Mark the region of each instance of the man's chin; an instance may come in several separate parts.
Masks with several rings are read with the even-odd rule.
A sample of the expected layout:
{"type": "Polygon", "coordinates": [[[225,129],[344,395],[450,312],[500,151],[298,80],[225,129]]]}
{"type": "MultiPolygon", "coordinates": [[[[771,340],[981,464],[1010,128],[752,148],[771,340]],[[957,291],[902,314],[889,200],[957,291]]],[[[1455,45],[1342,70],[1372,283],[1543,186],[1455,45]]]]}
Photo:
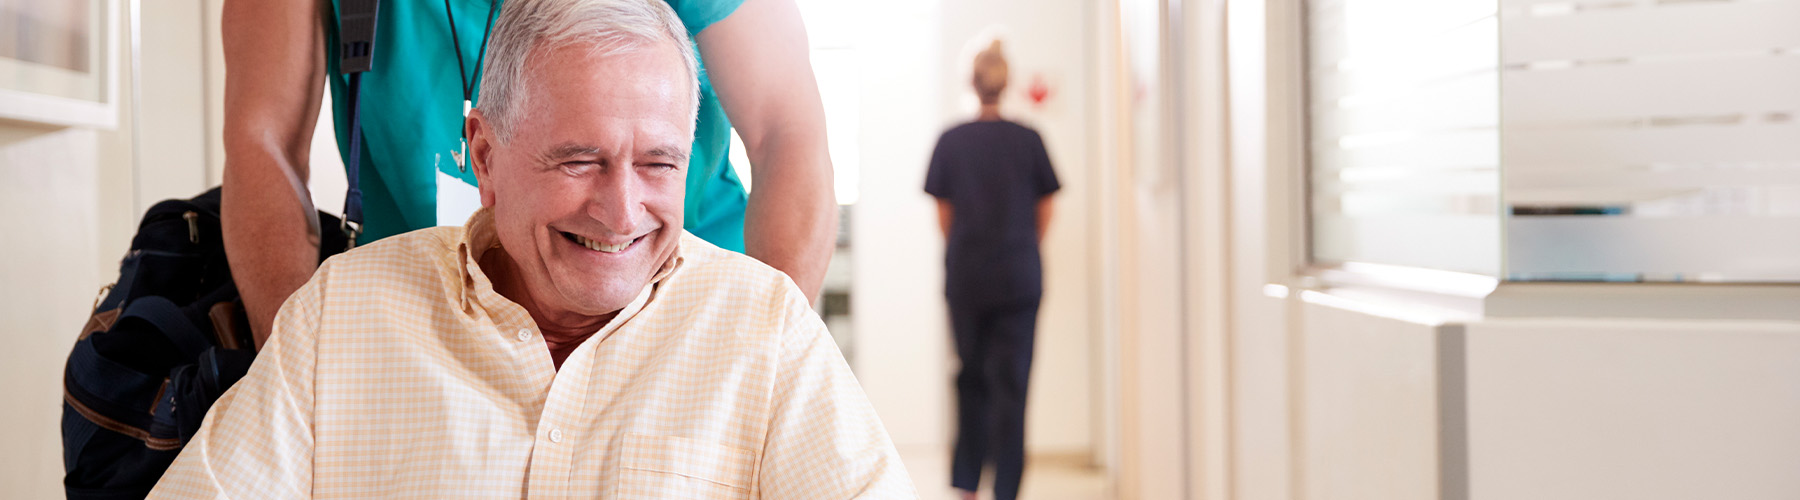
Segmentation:
{"type": "Polygon", "coordinates": [[[660,232],[653,232],[622,251],[610,253],[593,250],[564,240],[559,248],[547,254],[549,278],[568,312],[582,315],[595,316],[613,313],[628,305],[649,283],[651,277],[660,264],[653,255],[658,246],[660,232]]]}
{"type": "MultiPolygon", "coordinates": [[[[642,290],[642,286],[633,286],[629,283],[615,282],[585,284],[577,282],[559,282],[557,287],[563,296],[568,312],[588,316],[599,316],[614,313],[626,307],[642,290]]],[[[575,276],[565,276],[564,278],[572,278],[575,276]]]]}

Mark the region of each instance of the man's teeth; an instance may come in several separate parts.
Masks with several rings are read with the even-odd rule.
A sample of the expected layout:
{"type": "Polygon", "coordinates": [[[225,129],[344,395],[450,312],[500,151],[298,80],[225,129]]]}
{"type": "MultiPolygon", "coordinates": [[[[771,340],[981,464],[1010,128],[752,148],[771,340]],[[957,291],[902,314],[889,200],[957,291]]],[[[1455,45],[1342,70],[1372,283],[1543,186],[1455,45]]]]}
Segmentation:
{"type": "Polygon", "coordinates": [[[629,241],[615,245],[605,245],[578,235],[571,234],[579,245],[580,244],[591,250],[599,251],[605,253],[614,253],[619,252],[630,246],[631,241],[629,241]]]}

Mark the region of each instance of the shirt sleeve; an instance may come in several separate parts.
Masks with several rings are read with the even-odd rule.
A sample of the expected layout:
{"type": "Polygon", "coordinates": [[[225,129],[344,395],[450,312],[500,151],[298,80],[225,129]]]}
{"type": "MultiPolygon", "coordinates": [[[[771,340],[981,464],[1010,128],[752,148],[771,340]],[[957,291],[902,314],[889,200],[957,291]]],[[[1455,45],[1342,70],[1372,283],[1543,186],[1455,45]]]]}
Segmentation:
{"type": "Polygon", "coordinates": [[[1033,132],[1032,137],[1035,147],[1033,171],[1033,177],[1036,184],[1035,189],[1039,198],[1049,195],[1060,189],[1060,184],[1040,134],[1033,132]]]}
{"type": "Polygon", "coordinates": [[[688,31],[688,36],[692,38],[709,26],[728,18],[745,0],[666,0],[667,4],[674,10],[685,26],[688,31]]]}
{"type": "Polygon", "coordinates": [[[317,333],[321,299],[320,281],[328,269],[321,267],[312,280],[295,292],[278,312],[273,331],[248,373],[214,404],[197,433],[187,444],[147,498],[154,499],[297,499],[311,498],[314,442],[312,431],[314,400],[313,387],[317,333]]]}
{"type": "Polygon", "coordinates": [[[940,137],[934,149],[928,168],[925,187],[925,191],[936,198],[945,199],[950,199],[952,192],[949,180],[949,168],[948,164],[951,153],[946,146],[944,138],[940,137]]]}
{"type": "Polygon", "coordinates": [[[818,316],[812,312],[796,289],[778,306],[787,312],[787,331],[784,337],[773,395],[774,410],[765,445],[757,484],[761,498],[850,499],[885,499],[918,498],[896,450],[874,410],[818,316]]]}

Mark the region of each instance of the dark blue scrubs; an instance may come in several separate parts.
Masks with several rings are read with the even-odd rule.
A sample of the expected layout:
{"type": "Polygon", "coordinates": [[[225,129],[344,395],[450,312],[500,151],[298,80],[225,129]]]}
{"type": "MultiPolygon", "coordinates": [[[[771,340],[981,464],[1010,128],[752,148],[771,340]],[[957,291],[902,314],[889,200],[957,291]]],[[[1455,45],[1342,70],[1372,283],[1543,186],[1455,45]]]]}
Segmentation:
{"type": "Polygon", "coordinates": [[[940,136],[927,175],[925,192],[950,203],[953,213],[946,252],[946,291],[957,352],[963,364],[957,377],[959,425],[953,460],[952,487],[975,492],[985,463],[995,466],[994,499],[1009,500],[1016,498],[1024,465],[1025,405],[1039,303],[1042,292],[1042,269],[1036,228],[1038,201],[1061,188],[1038,132],[1024,126],[1004,120],[971,122],[951,129],[940,136]]]}

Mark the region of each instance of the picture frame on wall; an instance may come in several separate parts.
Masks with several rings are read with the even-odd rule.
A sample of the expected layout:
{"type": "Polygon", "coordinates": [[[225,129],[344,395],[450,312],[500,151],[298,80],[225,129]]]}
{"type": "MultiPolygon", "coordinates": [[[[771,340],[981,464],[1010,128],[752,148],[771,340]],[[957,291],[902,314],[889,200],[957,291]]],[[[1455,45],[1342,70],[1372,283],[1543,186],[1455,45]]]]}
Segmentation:
{"type": "Polygon", "coordinates": [[[115,128],[118,123],[119,90],[117,85],[119,16],[118,0],[0,0],[0,119],[60,126],[115,128]]]}

